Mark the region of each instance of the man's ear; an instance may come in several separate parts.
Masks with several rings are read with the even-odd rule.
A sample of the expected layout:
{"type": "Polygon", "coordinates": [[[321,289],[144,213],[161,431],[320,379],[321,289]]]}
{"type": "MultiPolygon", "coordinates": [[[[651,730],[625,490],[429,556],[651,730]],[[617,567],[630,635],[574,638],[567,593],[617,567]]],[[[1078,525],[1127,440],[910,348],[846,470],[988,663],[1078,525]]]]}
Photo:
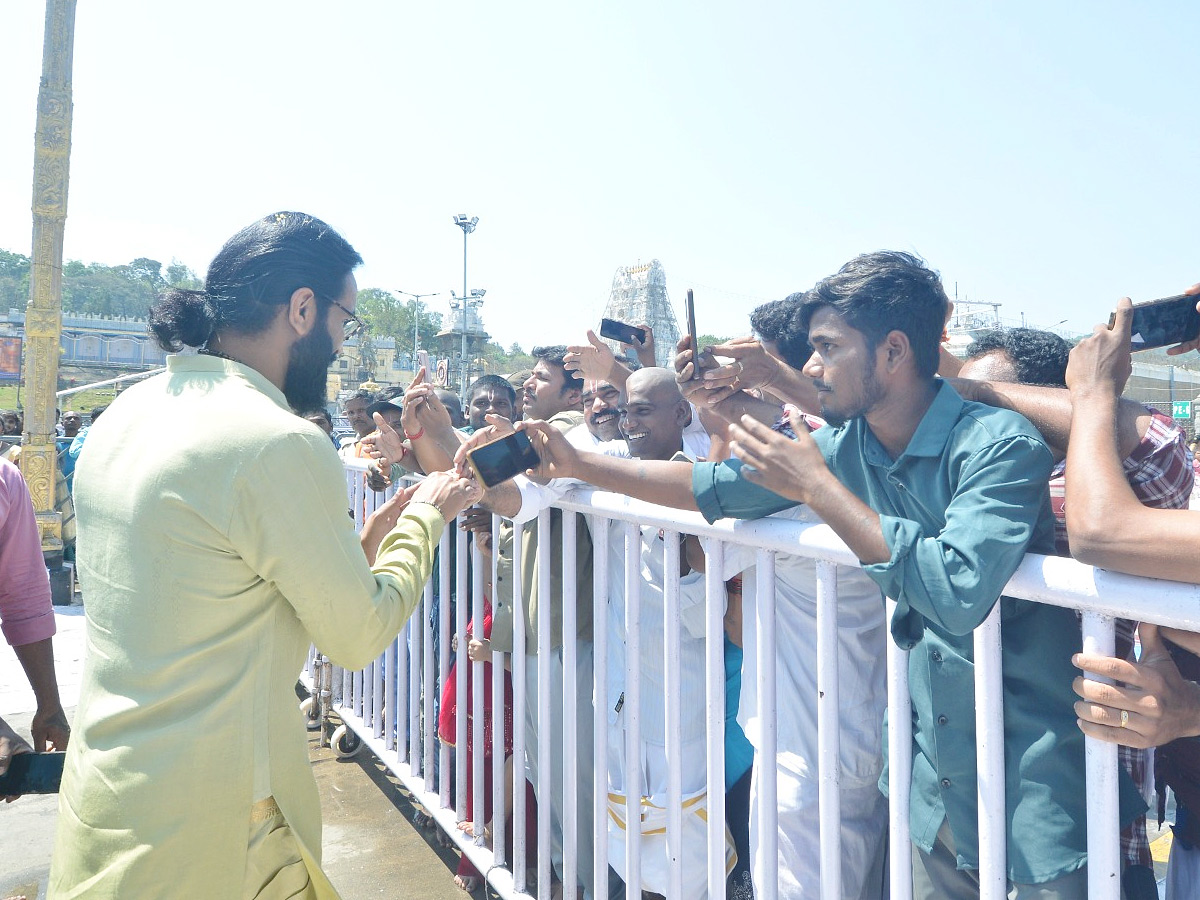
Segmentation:
{"type": "Polygon", "coordinates": [[[682,427],[686,428],[691,422],[691,407],[687,400],[681,398],[676,408],[676,420],[682,427]]]}
{"type": "Polygon", "coordinates": [[[287,317],[289,325],[299,337],[304,337],[309,334],[321,319],[321,310],[315,294],[310,288],[302,287],[294,291],[289,301],[287,317]]]}
{"type": "Polygon", "coordinates": [[[885,336],[879,347],[883,354],[882,359],[889,372],[898,371],[904,364],[912,359],[912,349],[908,336],[900,330],[893,330],[885,336]]]}
{"type": "Polygon", "coordinates": [[[568,408],[575,408],[582,405],[582,389],[577,387],[572,387],[567,390],[566,398],[568,408]]]}

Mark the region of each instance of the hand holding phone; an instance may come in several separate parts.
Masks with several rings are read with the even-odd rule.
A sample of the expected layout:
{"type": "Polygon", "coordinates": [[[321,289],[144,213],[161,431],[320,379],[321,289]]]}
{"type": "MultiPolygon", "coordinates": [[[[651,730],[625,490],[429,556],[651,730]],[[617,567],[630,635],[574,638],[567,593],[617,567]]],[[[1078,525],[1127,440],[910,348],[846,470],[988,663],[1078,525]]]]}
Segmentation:
{"type": "Polygon", "coordinates": [[[529,438],[523,431],[518,431],[468,452],[466,459],[481,483],[490,488],[530,469],[536,469],[541,461],[529,438]]]}
{"type": "Polygon", "coordinates": [[[616,341],[636,347],[643,345],[646,339],[646,333],[644,329],[612,319],[602,318],[600,328],[600,336],[606,339],[616,341]]]}
{"type": "MultiPolygon", "coordinates": [[[[1189,293],[1133,305],[1130,344],[1131,351],[1149,350],[1193,341],[1200,337],[1200,313],[1196,310],[1197,297],[1189,293]]],[[[1116,316],[1114,312],[1109,320],[1109,329],[1115,325],[1116,316]]]]}

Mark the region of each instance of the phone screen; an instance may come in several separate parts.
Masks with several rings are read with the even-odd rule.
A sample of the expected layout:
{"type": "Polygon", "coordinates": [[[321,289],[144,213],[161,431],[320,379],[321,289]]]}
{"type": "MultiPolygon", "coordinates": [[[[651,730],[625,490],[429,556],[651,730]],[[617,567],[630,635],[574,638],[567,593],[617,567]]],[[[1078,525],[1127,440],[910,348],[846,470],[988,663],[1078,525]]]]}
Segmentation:
{"type": "MultiPolygon", "coordinates": [[[[1196,303],[1200,298],[1186,294],[1134,305],[1131,332],[1131,351],[1137,351],[1165,347],[1193,340],[1200,336],[1200,314],[1196,310],[1196,303]]],[[[1109,322],[1110,328],[1115,321],[1115,312],[1109,322]]]]}
{"type": "Polygon", "coordinates": [[[636,346],[645,343],[646,333],[644,329],[615,320],[605,318],[601,320],[600,337],[636,346]]]}
{"type": "Polygon", "coordinates": [[[519,431],[498,440],[475,449],[468,454],[468,461],[483,484],[490,488],[527,470],[538,466],[539,458],[528,437],[524,432],[519,431]]]}
{"type": "Polygon", "coordinates": [[[52,752],[50,753],[20,753],[11,757],[7,771],[0,779],[0,796],[40,793],[58,793],[62,775],[65,752],[52,752]]]}
{"type": "Polygon", "coordinates": [[[691,347],[693,354],[693,370],[692,381],[700,377],[699,361],[698,361],[700,349],[698,345],[694,307],[694,298],[692,289],[688,289],[685,298],[685,314],[687,322],[688,333],[690,337],[691,347]]]}

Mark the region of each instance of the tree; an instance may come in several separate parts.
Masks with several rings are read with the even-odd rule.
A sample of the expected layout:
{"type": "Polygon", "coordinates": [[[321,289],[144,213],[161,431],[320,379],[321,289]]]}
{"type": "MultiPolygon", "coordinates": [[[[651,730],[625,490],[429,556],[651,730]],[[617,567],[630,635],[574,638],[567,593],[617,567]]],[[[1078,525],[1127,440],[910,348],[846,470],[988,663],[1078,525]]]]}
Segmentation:
{"type": "Polygon", "coordinates": [[[172,263],[166,269],[166,281],[172,287],[184,289],[196,290],[204,287],[195,272],[176,258],[172,258],[172,263]]]}
{"type": "Polygon", "coordinates": [[[415,316],[422,347],[430,347],[442,326],[442,314],[429,312],[423,301],[411,300],[405,303],[386,290],[374,288],[368,288],[359,291],[357,300],[356,313],[367,325],[375,337],[393,337],[397,348],[412,348],[415,316]]]}
{"type": "Polygon", "coordinates": [[[30,258],[20,254],[0,250],[0,310],[17,309],[25,309],[29,295],[30,258]]]}

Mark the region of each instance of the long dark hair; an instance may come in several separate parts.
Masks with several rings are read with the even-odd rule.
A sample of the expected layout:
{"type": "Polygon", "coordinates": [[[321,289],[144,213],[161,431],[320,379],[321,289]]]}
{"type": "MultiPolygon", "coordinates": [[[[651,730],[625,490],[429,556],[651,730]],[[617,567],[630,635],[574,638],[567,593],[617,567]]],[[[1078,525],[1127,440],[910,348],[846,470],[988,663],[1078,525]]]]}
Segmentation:
{"type": "Polygon", "coordinates": [[[363,261],[351,245],[329,225],[304,213],[283,211],[269,215],[248,226],[228,240],[209,266],[203,291],[171,289],[150,310],[150,328],[161,348],[175,353],[184,346],[203,347],[217,331],[227,329],[249,336],[264,331],[277,314],[278,306],[289,301],[294,291],[307,286],[326,304],[342,295],[347,275],[363,261]]]}

